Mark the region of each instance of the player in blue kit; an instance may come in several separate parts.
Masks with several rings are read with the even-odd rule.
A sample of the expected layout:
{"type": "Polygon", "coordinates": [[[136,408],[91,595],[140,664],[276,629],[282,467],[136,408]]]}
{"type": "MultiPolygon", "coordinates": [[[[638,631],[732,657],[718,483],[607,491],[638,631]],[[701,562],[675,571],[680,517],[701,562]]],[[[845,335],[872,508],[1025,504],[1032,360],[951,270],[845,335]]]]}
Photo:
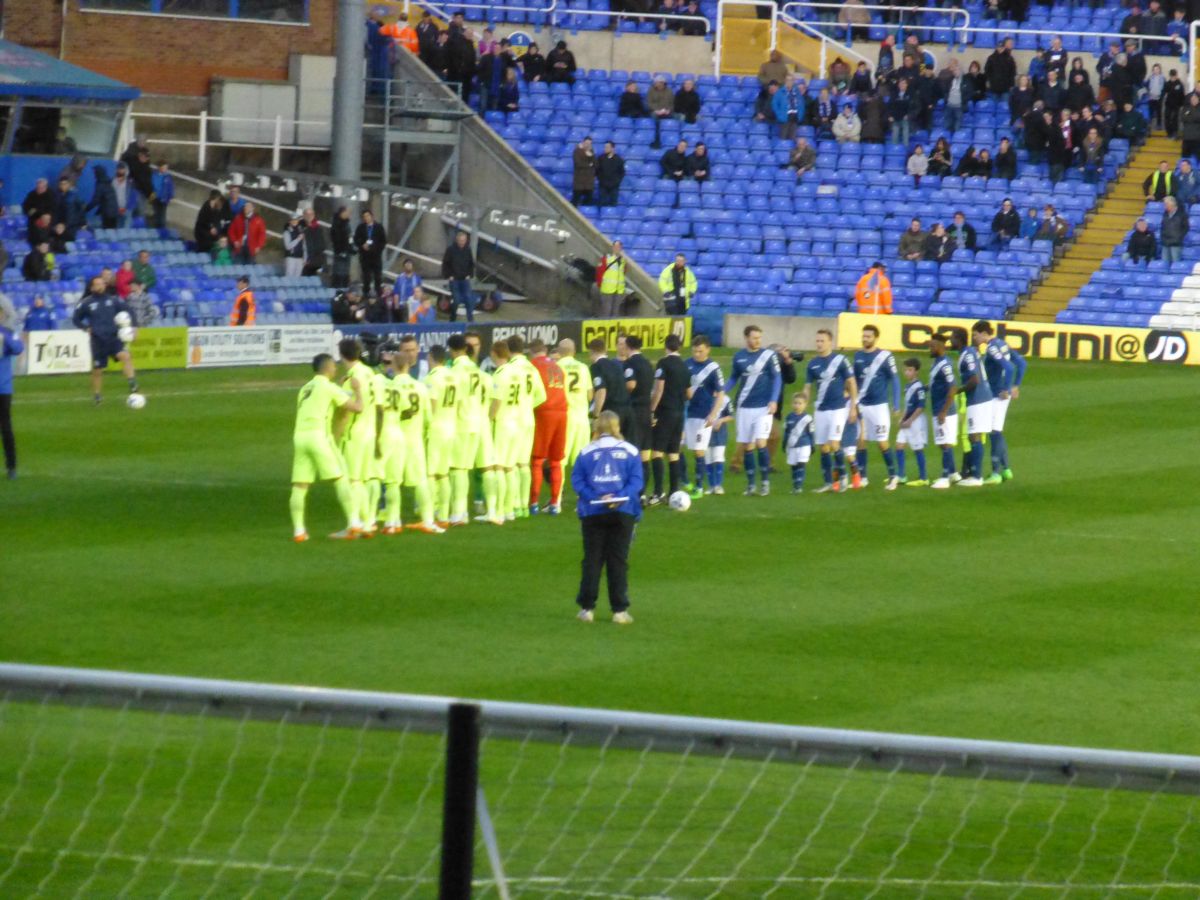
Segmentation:
{"type": "Polygon", "coordinates": [[[942,475],[930,486],[935,489],[948,489],[952,481],[959,479],[955,468],[954,447],[958,431],[958,420],[955,399],[958,389],[953,365],[946,355],[947,336],[938,332],[930,338],[930,349],[933,360],[930,371],[928,395],[934,419],[934,441],[942,449],[942,475]]]}
{"type": "Polygon", "coordinates": [[[101,404],[102,377],[110,359],[120,362],[131,393],[137,392],[137,383],[130,351],[121,336],[124,329],[137,327],[138,323],[131,308],[120,298],[107,294],[104,279],[98,276],[92,279],[89,292],[80,300],[73,315],[73,322],[76,328],[87,331],[89,335],[92,359],[91,384],[95,405],[101,404]]]}
{"type": "Polygon", "coordinates": [[[862,350],[855,352],[853,366],[858,389],[860,429],[857,444],[857,468],[862,480],[862,486],[866,486],[868,460],[867,443],[876,443],[879,447],[889,475],[885,490],[895,490],[899,482],[896,472],[894,455],[890,445],[891,413],[901,408],[901,386],[894,356],[890,351],[877,347],[879,328],[869,324],[862,329],[862,350]]]}
{"type": "Polygon", "coordinates": [[[783,441],[787,461],[792,473],[792,494],[802,493],[806,467],[812,452],[814,441],[814,425],[812,416],[806,412],[807,402],[802,393],[792,395],[792,412],[786,417],[783,441]]]}
{"type": "Polygon", "coordinates": [[[737,397],[735,422],[737,443],[742,455],[747,481],[746,496],[753,495],[756,463],[760,474],[759,495],[769,495],[768,475],[770,460],[767,444],[772,428],[773,416],[782,387],[782,375],[778,356],[772,349],[762,347],[762,329],[755,325],[748,325],[744,330],[745,348],[735,353],[731,375],[725,386],[725,393],[732,398],[740,383],[741,389],[737,397]]]}
{"type": "Polygon", "coordinates": [[[993,394],[992,427],[991,437],[992,447],[992,474],[985,480],[985,484],[996,484],[1003,480],[1010,480],[1014,477],[1009,464],[1006,439],[1003,433],[1008,407],[1012,399],[1016,399],[1027,368],[1027,363],[1023,356],[1010,348],[1002,338],[993,336],[993,329],[989,322],[982,320],[972,325],[972,340],[983,356],[983,365],[988,384],[993,394]]]}
{"type": "Polygon", "coordinates": [[[843,433],[847,422],[857,422],[857,387],[850,363],[843,354],[833,352],[833,336],[831,331],[821,328],[816,335],[817,356],[812,359],[806,368],[806,382],[802,392],[806,402],[810,402],[812,385],[817,384],[815,407],[815,442],[821,449],[821,465],[825,484],[816,492],[839,491],[841,474],[846,468],[842,447],[843,433]]]}
{"type": "MultiPolygon", "coordinates": [[[[692,499],[696,499],[703,496],[706,469],[710,469],[707,458],[714,425],[725,403],[724,384],[719,363],[710,359],[711,343],[706,335],[696,335],[692,342],[692,356],[686,362],[691,378],[691,395],[686,409],[685,422],[685,446],[694,454],[696,475],[691,492],[692,499]]],[[[709,477],[709,491],[717,485],[709,477]]]]}
{"type": "Polygon", "coordinates": [[[897,451],[898,475],[901,481],[912,487],[928,486],[925,451],[928,434],[928,425],[925,414],[926,398],[926,389],[919,379],[920,361],[914,357],[904,362],[904,373],[907,380],[904,411],[897,440],[897,451]],[[917,463],[919,478],[908,482],[906,475],[906,449],[911,447],[917,463]]]}
{"type": "Polygon", "coordinates": [[[733,421],[734,415],[732,404],[726,395],[720,412],[715,420],[706,458],[708,462],[707,468],[710,487],[708,492],[719,496],[724,494],[723,483],[726,451],[728,440],[729,423],[733,421]]]}
{"type": "Polygon", "coordinates": [[[982,437],[992,432],[992,408],[993,396],[985,376],[982,361],[976,348],[968,344],[965,335],[957,329],[951,335],[951,345],[959,354],[957,367],[962,390],[966,398],[967,433],[970,445],[969,454],[969,475],[958,482],[961,487],[974,487],[983,485],[982,468],[984,453],[982,437]]]}

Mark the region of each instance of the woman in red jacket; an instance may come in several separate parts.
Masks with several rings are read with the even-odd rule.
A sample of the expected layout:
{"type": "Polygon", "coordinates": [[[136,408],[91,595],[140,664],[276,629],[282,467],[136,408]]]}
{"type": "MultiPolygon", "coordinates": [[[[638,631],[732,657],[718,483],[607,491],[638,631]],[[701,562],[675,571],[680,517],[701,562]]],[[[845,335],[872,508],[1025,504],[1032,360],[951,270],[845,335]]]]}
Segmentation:
{"type": "Polygon", "coordinates": [[[253,264],[257,255],[265,246],[267,234],[264,220],[257,212],[253,203],[247,202],[240,213],[234,217],[229,227],[228,236],[235,260],[247,264],[253,264]]]}

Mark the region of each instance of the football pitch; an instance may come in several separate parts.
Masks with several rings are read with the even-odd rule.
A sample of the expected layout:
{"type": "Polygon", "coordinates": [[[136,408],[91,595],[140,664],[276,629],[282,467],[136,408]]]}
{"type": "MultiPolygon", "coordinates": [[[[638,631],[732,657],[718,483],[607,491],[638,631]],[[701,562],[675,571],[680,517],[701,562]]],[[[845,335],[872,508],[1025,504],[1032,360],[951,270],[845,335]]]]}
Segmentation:
{"type": "MultiPolygon", "coordinates": [[[[847,495],[792,495],[780,456],[770,498],[740,496],[741,476],[726,475],[727,496],[702,498],[685,515],[653,508],[639,527],[631,566],[632,627],[573,620],[581,542],[573,515],[340,544],[319,537],[342,525],[328,487],[311,492],[308,545],[291,544],[287,507],[294,394],[309,376],[306,367],[147,373],[140,379],[150,404],[138,413],[123,407],[123,384],[110,378],[105,405],[93,409],[84,377],[18,380],[14,407],[22,479],[0,485],[0,660],[626,709],[811,725],[1200,754],[1200,694],[1195,690],[1198,506],[1197,373],[1179,367],[1034,362],[1007,426],[1015,481],[975,490],[882,489],[882,462],[872,451],[871,488],[847,495]]],[[[520,896],[819,897],[1196,896],[1200,891],[1200,812],[1191,798],[963,781],[825,769],[610,752],[597,764],[597,751],[485,741],[483,780],[495,786],[499,838],[520,896]],[[543,791],[547,771],[568,788],[563,799],[543,791]],[[582,793],[600,802],[581,810],[568,799],[582,793]]],[[[0,705],[0,896],[93,896],[432,896],[440,806],[439,740],[427,736],[10,703],[0,705]]]]}

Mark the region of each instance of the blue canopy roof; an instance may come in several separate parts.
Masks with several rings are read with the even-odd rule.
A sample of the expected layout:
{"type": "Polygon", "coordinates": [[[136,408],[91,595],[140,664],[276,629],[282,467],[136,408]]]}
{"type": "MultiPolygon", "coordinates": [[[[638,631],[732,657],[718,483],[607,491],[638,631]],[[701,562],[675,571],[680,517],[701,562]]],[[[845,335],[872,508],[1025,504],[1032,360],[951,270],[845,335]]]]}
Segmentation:
{"type": "Polygon", "coordinates": [[[138,89],[83,68],[5,40],[0,40],[0,96],[16,96],[52,99],[72,99],[130,101],[141,95],[138,89]]]}

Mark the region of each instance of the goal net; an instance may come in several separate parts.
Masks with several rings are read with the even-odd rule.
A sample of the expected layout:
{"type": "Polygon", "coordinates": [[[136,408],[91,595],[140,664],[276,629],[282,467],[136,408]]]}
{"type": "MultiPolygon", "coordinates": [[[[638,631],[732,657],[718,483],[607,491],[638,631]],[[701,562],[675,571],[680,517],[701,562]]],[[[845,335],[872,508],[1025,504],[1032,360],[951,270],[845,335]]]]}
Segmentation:
{"type": "MultiPolygon", "coordinates": [[[[993,743],[486,702],[479,704],[479,799],[473,896],[593,898],[1195,897],[1200,894],[1200,758],[993,743]]],[[[437,897],[441,859],[449,700],[17,666],[0,666],[0,897],[437,897]]]]}

